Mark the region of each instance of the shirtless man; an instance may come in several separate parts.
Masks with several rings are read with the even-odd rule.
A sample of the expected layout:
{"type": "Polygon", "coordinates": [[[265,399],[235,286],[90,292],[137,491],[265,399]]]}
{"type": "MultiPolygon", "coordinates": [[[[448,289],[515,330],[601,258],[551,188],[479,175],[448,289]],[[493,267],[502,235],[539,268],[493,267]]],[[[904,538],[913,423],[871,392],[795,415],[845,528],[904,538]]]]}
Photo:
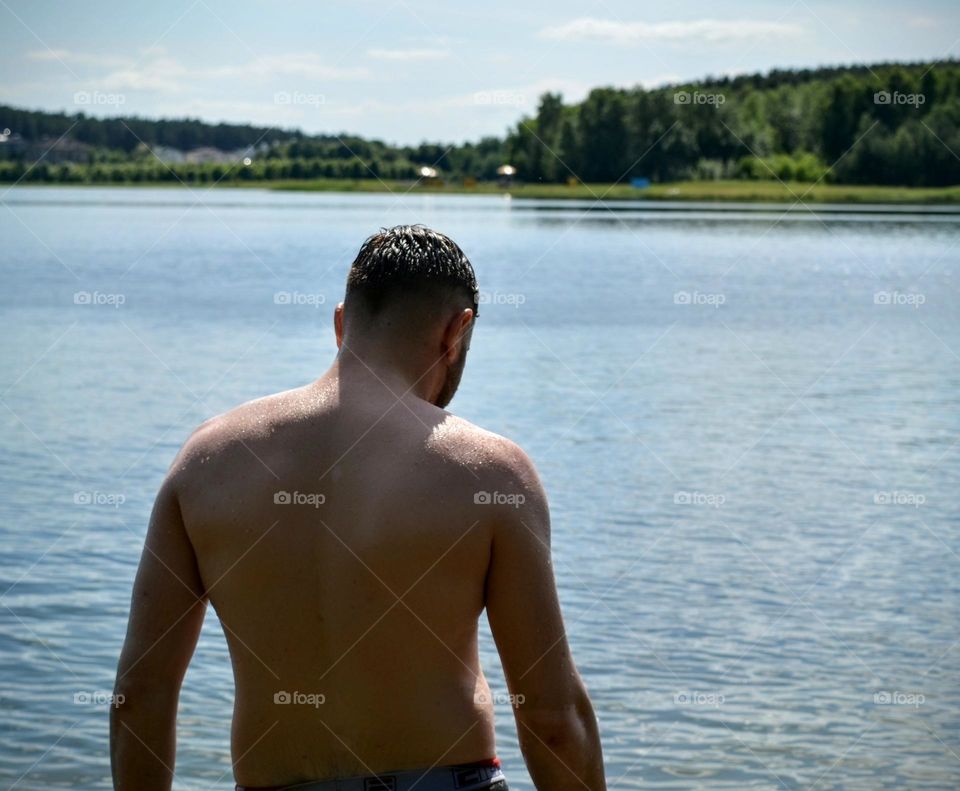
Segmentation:
{"type": "Polygon", "coordinates": [[[334,311],[338,356],[329,370],[313,384],[247,403],[203,424],[190,437],[172,465],[156,499],[134,588],[128,630],[119,664],[111,722],[111,751],[115,788],[125,791],[171,789],[175,756],[175,726],[180,686],[197,641],[208,600],[223,623],[237,687],[231,739],[237,789],[440,791],[507,788],[495,751],[492,698],[478,658],[478,619],[485,608],[504,669],[521,746],[532,779],[540,791],[601,791],[605,785],[597,723],[568,647],[551,564],[549,518],[545,495],[529,458],[518,446],[444,411],[459,384],[479,303],[474,270],[458,246],[447,237],[421,226],[400,226],[367,239],[349,271],[345,301],[334,311]]]}

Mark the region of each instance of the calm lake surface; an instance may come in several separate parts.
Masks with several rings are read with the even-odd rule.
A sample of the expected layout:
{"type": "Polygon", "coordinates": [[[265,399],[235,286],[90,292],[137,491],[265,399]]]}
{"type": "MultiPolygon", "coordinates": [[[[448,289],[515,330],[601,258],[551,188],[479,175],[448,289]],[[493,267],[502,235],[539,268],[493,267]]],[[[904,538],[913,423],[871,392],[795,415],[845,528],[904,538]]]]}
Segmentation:
{"type": "MultiPolygon", "coordinates": [[[[96,695],[110,691],[125,625],[129,593],[153,496],[178,447],[197,423],[242,401],[308,382],[323,371],[335,353],[331,314],[360,241],[383,225],[422,221],[453,236],[473,260],[485,297],[464,379],[452,411],[521,443],[537,463],[552,501],[557,578],[574,651],[598,712],[611,788],[690,789],[950,789],[960,787],[960,445],[959,213],[784,211],[784,206],[722,211],[504,200],[499,198],[272,193],[252,190],[15,188],[5,193],[0,211],[2,321],[0,539],[0,781],[5,789],[109,788],[107,706],[96,695]]],[[[181,699],[176,789],[232,788],[228,740],[233,681],[222,631],[211,609],[181,699]]],[[[512,789],[533,789],[518,752],[511,708],[497,709],[499,749],[512,789]]],[[[506,691],[497,657],[484,620],[482,661],[495,693],[506,691]]]]}

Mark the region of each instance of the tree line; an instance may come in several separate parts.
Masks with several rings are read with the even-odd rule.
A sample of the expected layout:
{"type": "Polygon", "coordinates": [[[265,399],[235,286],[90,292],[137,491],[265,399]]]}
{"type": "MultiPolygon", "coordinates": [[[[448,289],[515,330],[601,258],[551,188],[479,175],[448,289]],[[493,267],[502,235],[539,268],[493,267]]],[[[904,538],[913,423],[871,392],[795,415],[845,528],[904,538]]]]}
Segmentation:
{"type": "Polygon", "coordinates": [[[505,140],[511,160],[528,178],[554,182],[572,176],[588,182],[609,182],[632,177],[645,177],[656,181],[727,178],[776,178],[810,181],[823,177],[836,183],[942,186],[960,183],[960,64],[953,60],[927,64],[897,64],[796,71],[775,71],[768,74],[705,81],[653,90],[597,88],[580,104],[565,105],[559,95],[543,95],[535,116],[521,121],[505,140]]]}
{"type": "Polygon", "coordinates": [[[352,135],[307,135],[296,130],[184,120],[104,119],[0,107],[0,129],[8,128],[26,141],[48,140],[64,135],[85,146],[81,161],[31,164],[28,156],[6,156],[0,163],[0,179],[101,182],[185,180],[350,178],[413,179],[425,165],[439,169],[442,179],[496,180],[499,165],[512,164],[520,181],[609,183],[639,178],[659,182],[693,179],[767,179],[912,186],[960,185],[960,62],[951,61],[775,71],[763,74],[700,81],[657,88],[595,88],[582,102],[566,104],[560,94],[543,94],[534,113],[523,118],[502,137],[455,145],[425,143],[415,146],[397,146],[352,135]],[[232,152],[258,144],[251,165],[163,164],[150,154],[152,145],[188,151],[203,146],[232,152]]]}

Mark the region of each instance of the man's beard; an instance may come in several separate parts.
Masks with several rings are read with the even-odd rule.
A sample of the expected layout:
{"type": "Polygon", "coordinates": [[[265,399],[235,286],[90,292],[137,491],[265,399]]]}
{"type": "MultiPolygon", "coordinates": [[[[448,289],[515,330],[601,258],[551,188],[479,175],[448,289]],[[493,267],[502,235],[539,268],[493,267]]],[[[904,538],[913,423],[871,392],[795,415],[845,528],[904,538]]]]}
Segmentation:
{"type": "Polygon", "coordinates": [[[452,400],[458,388],[464,370],[467,353],[466,344],[462,344],[460,355],[453,365],[448,369],[444,383],[439,393],[433,402],[436,407],[445,408],[452,400]]]}

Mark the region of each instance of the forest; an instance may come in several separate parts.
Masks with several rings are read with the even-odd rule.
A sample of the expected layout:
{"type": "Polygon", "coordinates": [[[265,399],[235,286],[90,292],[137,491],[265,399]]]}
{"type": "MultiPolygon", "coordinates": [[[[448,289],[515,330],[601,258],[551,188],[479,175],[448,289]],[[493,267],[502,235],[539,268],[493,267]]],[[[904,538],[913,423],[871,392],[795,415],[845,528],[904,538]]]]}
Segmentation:
{"type": "Polygon", "coordinates": [[[438,170],[436,178],[447,182],[495,182],[500,165],[513,165],[517,182],[548,184],[585,183],[610,184],[645,178],[653,182],[780,179],[786,181],[936,187],[960,184],[960,63],[953,60],[912,64],[885,64],[793,70],[684,83],[652,89],[597,87],[578,103],[566,103],[560,94],[542,94],[534,114],[521,118],[503,136],[456,144],[438,142],[404,146],[347,134],[307,134],[298,130],[231,124],[212,124],[193,119],[94,118],[83,114],[51,113],[0,106],[0,128],[8,139],[0,148],[0,181],[111,183],[204,182],[315,179],[363,179],[408,180],[421,178],[424,166],[438,170]],[[153,151],[160,146],[188,153],[203,147],[236,154],[233,160],[218,162],[163,162],[153,151]],[[45,145],[73,143],[69,153],[44,157],[45,145]]]}

